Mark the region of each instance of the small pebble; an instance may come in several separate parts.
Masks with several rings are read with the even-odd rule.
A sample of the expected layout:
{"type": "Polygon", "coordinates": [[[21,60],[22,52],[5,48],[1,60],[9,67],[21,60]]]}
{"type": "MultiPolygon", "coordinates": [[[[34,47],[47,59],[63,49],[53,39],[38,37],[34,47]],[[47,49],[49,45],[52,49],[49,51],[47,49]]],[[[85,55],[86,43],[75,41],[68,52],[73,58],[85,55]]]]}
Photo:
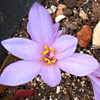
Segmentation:
{"type": "Polygon", "coordinates": [[[76,18],[75,21],[77,25],[81,25],[82,21],[82,19],[80,18],[76,18]]]}
{"type": "Polygon", "coordinates": [[[59,4],[58,9],[59,10],[63,10],[61,9],[66,8],[66,5],[64,4],[59,4]]]}
{"type": "Polygon", "coordinates": [[[63,11],[62,10],[57,10],[56,15],[57,16],[64,14],[63,13],[63,11]]]}
{"type": "Polygon", "coordinates": [[[49,8],[46,10],[50,13],[48,14],[52,14],[53,13],[51,9],[49,8]]]}
{"type": "Polygon", "coordinates": [[[93,31],[93,32],[92,45],[93,45],[96,46],[94,45],[100,46],[100,20],[95,27],[93,31]]]}
{"type": "Polygon", "coordinates": [[[50,8],[53,13],[55,13],[57,9],[56,5],[55,7],[53,4],[50,8]]]}
{"type": "Polygon", "coordinates": [[[60,93],[60,86],[57,86],[56,92],[57,94],[60,93]]]}
{"type": "Polygon", "coordinates": [[[66,72],[65,75],[69,77],[72,76],[70,74],[66,72]]]}
{"type": "Polygon", "coordinates": [[[61,29],[63,33],[62,32],[63,35],[68,33],[68,29],[66,27],[62,27],[61,29]]]}
{"type": "Polygon", "coordinates": [[[100,3],[93,3],[92,6],[92,15],[91,20],[92,22],[96,22],[100,20],[100,3]]]}
{"type": "Polygon", "coordinates": [[[88,18],[87,14],[86,14],[82,8],[80,8],[79,15],[83,20],[87,20],[88,18]]]}
{"type": "Polygon", "coordinates": [[[51,100],[52,100],[52,98],[48,99],[51,100]]]}
{"type": "Polygon", "coordinates": [[[65,21],[64,23],[65,23],[67,29],[76,30],[77,28],[73,23],[69,21],[65,21]]]}
{"type": "Polygon", "coordinates": [[[67,8],[64,8],[63,10],[63,14],[67,16],[72,15],[72,10],[67,8]]]}
{"type": "Polygon", "coordinates": [[[56,16],[61,15],[63,15],[63,9],[67,7],[65,6],[67,5],[61,4],[56,8],[58,9],[56,13],[56,16]]]}
{"type": "Polygon", "coordinates": [[[58,100],[70,100],[69,95],[62,95],[60,99],[58,100]]]}
{"type": "Polygon", "coordinates": [[[84,25],[82,29],[78,32],[77,33],[78,43],[80,47],[87,47],[89,44],[91,40],[92,36],[92,30],[88,25],[84,25]]]}
{"type": "Polygon", "coordinates": [[[78,100],[78,97],[75,97],[74,100],[78,100]]]}
{"type": "Polygon", "coordinates": [[[64,2],[68,7],[72,8],[76,6],[77,6],[78,0],[64,0],[64,2]]]}
{"type": "Polygon", "coordinates": [[[41,82],[41,79],[38,77],[36,78],[38,82],[41,82]]]}
{"type": "Polygon", "coordinates": [[[74,14],[78,14],[78,10],[75,8],[74,7],[73,12],[74,14]]]}
{"type": "Polygon", "coordinates": [[[85,81],[82,81],[81,84],[83,88],[85,85],[85,81]]]}
{"type": "Polygon", "coordinates": [[[68,92],[64,90],[63,92],[65,96],[67,93],[68,92]]]}
{"type": "Polygon", "coordinates": [[[67,17],[64,15],[60,15],[55,18],[55,22],[59,22],[63,19],[67,17]]]}

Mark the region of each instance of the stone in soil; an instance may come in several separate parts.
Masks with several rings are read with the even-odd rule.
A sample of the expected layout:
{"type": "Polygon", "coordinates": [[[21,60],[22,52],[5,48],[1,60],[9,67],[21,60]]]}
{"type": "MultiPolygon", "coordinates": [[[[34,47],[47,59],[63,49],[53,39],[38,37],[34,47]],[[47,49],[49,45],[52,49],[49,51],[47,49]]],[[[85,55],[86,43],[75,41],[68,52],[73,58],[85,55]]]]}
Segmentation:
{"type": "Polygon", "coordinates": [[[91,40],[92,36],[92,28],[91,30],[90,26],[86,25],[84,25],[82,29],[78,32],[77,31],[78,44],[80,47],[87,47],[89,44],[91,40]]]}
{"type": "Polygon", "coordinates": [[[63,13],[63,11],[62,10],[57,10],[56,15],[57,16],[64,14],[63,13]]]}
{"type": "Polygon", "coordinates": [[[61,95],[63,96],[59,99],[62,100],[70,100],[69,96],[67,95],[61,95]]]}
{"type": "Polygon", "coordinates": [[[79,16],[84,20],[88,20],[88,17],[84,10],[81,8],[80,7],[79,16]]]}
{"type": "Polygon", "coordinates": [[[79,3],[78,1],[77,6],[81,6],[84,2],[85,3],[86,0],[79,0],[79,3]]]}
{"type": "Polygon", "coordinates": [[[55,22],[59,22],[63,19],[67,17],[64,15],[60,15],[55,18],[55,22]]]}
{"type": "Polygon", "coordinates": [[[100,20],[100,3],[93,3],[92,6],[92,14],[91,21],[94,22],[98,22],[96,21],[100,20]]]}
{"type": "Polygon", "coordinates": [[[65,23],[67,29],[76,30],[77,28],[73,23],[69,21],[65,21],[64,23],[65,23]]]}
{"type": "Polygon", "coordinates": [[[78,2],[78,0],[64,0],[64,2],[67,6],[68,7],[73,8],[71,7],[76,7],[76,6],[78,2]]]}
{"type": "Polygon", "coordinates": [[[64,14],[63,13],[63,9],[67,7],[65,6],[67,5],[61,4],[56,8],[58,9],[56,13],[56,16],[64,14]]]}
{"type": "Polygon", "coordinates": [[[96,46],[100,46],[100,21],[99,21],[93,31],[93,32],[92,45],[94,45],[96,48],[96,46]]]}
{"type": "Polygon", "coordinates": [[[51,9],[50,8],[47,9],[50,15],[51,14],[53,13],[51,9]]]}
{"type": "Polygon", "coordinates": [[[80,18],[76,18],[75,21],[77,25],[81,25],[82,23],[82,19],[80,18]]]}
{"type": "Polygon", "coordinates": [[[55,13],[57,9],[56,5],[55,7],[53,4],[50,8],[53,13],[55,13]]]}
{"type": "Polygon", "coordinates": [[[63,10],[63,14],[67,16],[72,15],[72,10],[68,8],[64,8],[63,10]]]}

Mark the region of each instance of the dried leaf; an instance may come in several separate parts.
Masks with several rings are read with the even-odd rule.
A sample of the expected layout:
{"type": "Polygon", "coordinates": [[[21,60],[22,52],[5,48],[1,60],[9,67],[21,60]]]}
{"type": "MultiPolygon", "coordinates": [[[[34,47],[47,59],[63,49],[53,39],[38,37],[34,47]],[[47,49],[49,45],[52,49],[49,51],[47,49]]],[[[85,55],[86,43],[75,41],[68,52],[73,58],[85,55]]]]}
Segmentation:
{"type": "Polygon", "coordinates": [[[14,96],[15,99],[19,99],[23,97],[29,97],[33,95],[34,94],[34,90],[32,89],[33,90],[29,89],[20,89],[19,91],[18,89],[14,96]]]}
{"type": "Polygon", "coordinates": [[[20,59],[10,54],[6,57],[6,58],[2,66],[1,65],[0,74],[1,74],[5,67],[10,64],[16,61],[20,60],[20,59]]]}
{"type": "Polygon", "coordinates": [[[0,93],[1,93],[9,86],[2,85],[0,85],[0,93]]]}

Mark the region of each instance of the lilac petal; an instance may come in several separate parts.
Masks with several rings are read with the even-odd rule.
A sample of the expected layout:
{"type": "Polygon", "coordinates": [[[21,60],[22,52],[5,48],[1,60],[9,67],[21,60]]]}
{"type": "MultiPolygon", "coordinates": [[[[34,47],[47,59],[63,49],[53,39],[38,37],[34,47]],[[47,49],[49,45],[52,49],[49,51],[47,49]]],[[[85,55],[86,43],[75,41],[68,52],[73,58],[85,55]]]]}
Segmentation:
{"type": "Polygon", "coordinates": [[[29,17],[28,15],[29,21],[27,25],[27,31],[28,31],[30,35],[33,40],[43,44],[43,45],[47,45],[46,44],[48,45],[51,44],[54,40],[54,35],[53,31],[54,33],[53,26],[53,25],[50,14],[48,12],[46,9],[47,8],[45,8],[38,3],[34,3],[29,12],[29,17]]]}
{"type": "Polygon", "coordinates": [[[60,25],[59,23],[55,23],[53,26],[54,30],[54,35],[55,39],[57,35],[58,36],[57,32],[58,34],[58,30],[60,25]]]}
{"type": "Polygon", "coordinates": [[[59,31],[54,34],[55,40],[58,38],[60,38],[58,37],[62,34],[62,30],[59,31]]]}
{"type": "Polygon", "coordinates": [[[61,79],[61,74],[60,69],[56,66],[50,65],[52,66],[43,67],[41,71],[41,77],[43,81],[52,87],[54,87],[60,83],[61,79]]]}
{"type": "Polygon", "coordinates": [[[41,57],[40,56],[41,52],[40,54],[41,50],[40,52],[41,48],[40,45],[35,42],[33,42],[33,41],[26,38],[11,38],[9,39],[3,40],[1,43],[7,50],[15,56],[16,56],[22,59],[29,60],[37,60],[41,57]]]}
{"type": "Polygon", "coordinates": [[[32,36],[31,36],[32,34],[32,32],[29,21],[27,24],[27,31],[31,37],[31,38],[32,40],[32,36]]]}
{"type": "Polygon", "coordinates": [[[64,35],[60,37],[54,42],[54,44],[50,47],[53,48],[55,51],[55,58],[60,59],[70,56],[73,54],[76,48],[77,44],[77,38],[70,35],[64,35]]]}
{"type": "Polygon", "coordinates": [[[53,25],[54,29],[54,36],[55,40],[61,35],[62,31],[63,30],[58,31],[60,24],[58,23],[56,23],[53,25]]]}
{"type": "Polygon", "coordinates": [[[98,69],[93,72],[94,75],[100,77],[100,66],[98,69]]]}
{"type": "Polygon", "coordinates": [[[23,84],[28,82],[35,78],[40,72],[41,67],[38,63],[34,62],[24,61],[26,60],[22,60],[17,62],[16,62],[9,65],[5,68],[0,77],[0,84],[11,86],[15,86],[23,84]]]}
{"type": "Polygon", "coordinates": [[[58,31],[60,24],[59,23],[55,23],[53,26],[54,30],[54,33],[58,32],[58,31]]]}
{"type": "Polygon", "coordinates": [[[87,76],[94,82],[96,82],[94,83],[98,85],[99,88],[100,86],[100,78],[99,80],[100,74],[100,68],[98,68],[98,69],[88,75],[87,76]]]}
{"type": "Polygon", "coordinates": [[[100,86],[100,79],[99,79],[94,75],[93,74],[89,74],[88,77],[94,82],[96,82],[94,83],[98,85],[99,88],[100,86]]]}
{"type": "Polygon", "coordinates": [[[77,76],[84,76],[89,74],[95,70],[99,67],[99,64],[95,58],[89,55],[85,54],[76,53],[74,54],[73,55],[69,57],[58,61],[58,66],[59,64],[60,68],[66,72],[70,73],[77,76]]]}
{"type": "MultiPolygon", "coordinates": [[[[95,99],[96,100],[100,100],[100,87],[99,87],[97,86],[99,85],[95,84],[96,83],[91,80],[93,88],[95,99]]],[[[99,84],[100,84],[100,83],[99,82],[99,84]]]]}

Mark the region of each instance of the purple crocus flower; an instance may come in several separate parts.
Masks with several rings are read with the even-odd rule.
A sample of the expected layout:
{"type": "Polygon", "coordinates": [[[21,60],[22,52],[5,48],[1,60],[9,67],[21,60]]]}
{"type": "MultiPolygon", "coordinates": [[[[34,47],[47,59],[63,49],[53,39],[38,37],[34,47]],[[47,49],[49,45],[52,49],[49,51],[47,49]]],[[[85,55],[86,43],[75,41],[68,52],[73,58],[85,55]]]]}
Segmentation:
{"type": "Polygon", "coordinates": [[[88,75],[88,76],[91,80],[91,81],[93,88],[94,92],[95,100],[100,100],[100,68],[97,69],[97,70],[88,75]]]}
{"type": "Polygon", "coordinates": [[[59,84],[61,80],[61,74],[60,69],[61,69],[66,72],[70,73],[74,75],[80,76],[84,76],[91,73],[99,67],[99,65],[96,59],[91,56],[84,54],[74,53],[75,50],[77,45],[77,38],[70,35],[64,35],[60,37],[61,31],[58,31],[59,25],[59,23],[53,24],[50,16],[46,9],[44,7],[37,3],[34,3],[30,10],[29,15],[29,20],[27,26],[27,30],[30,35],[32,40],[25,38],[19,38],[21,37],[16,38],[12,38],[4,40],[1,43],[10,53],[24,60],[18,61],[7,66],[2,73],[0,77],[0,84],[2,84],[12,86],[20,85],[28,82],[33,79],[40,73],[42,80],[46,83],[52,87],[53,87],[59,84]]]}

